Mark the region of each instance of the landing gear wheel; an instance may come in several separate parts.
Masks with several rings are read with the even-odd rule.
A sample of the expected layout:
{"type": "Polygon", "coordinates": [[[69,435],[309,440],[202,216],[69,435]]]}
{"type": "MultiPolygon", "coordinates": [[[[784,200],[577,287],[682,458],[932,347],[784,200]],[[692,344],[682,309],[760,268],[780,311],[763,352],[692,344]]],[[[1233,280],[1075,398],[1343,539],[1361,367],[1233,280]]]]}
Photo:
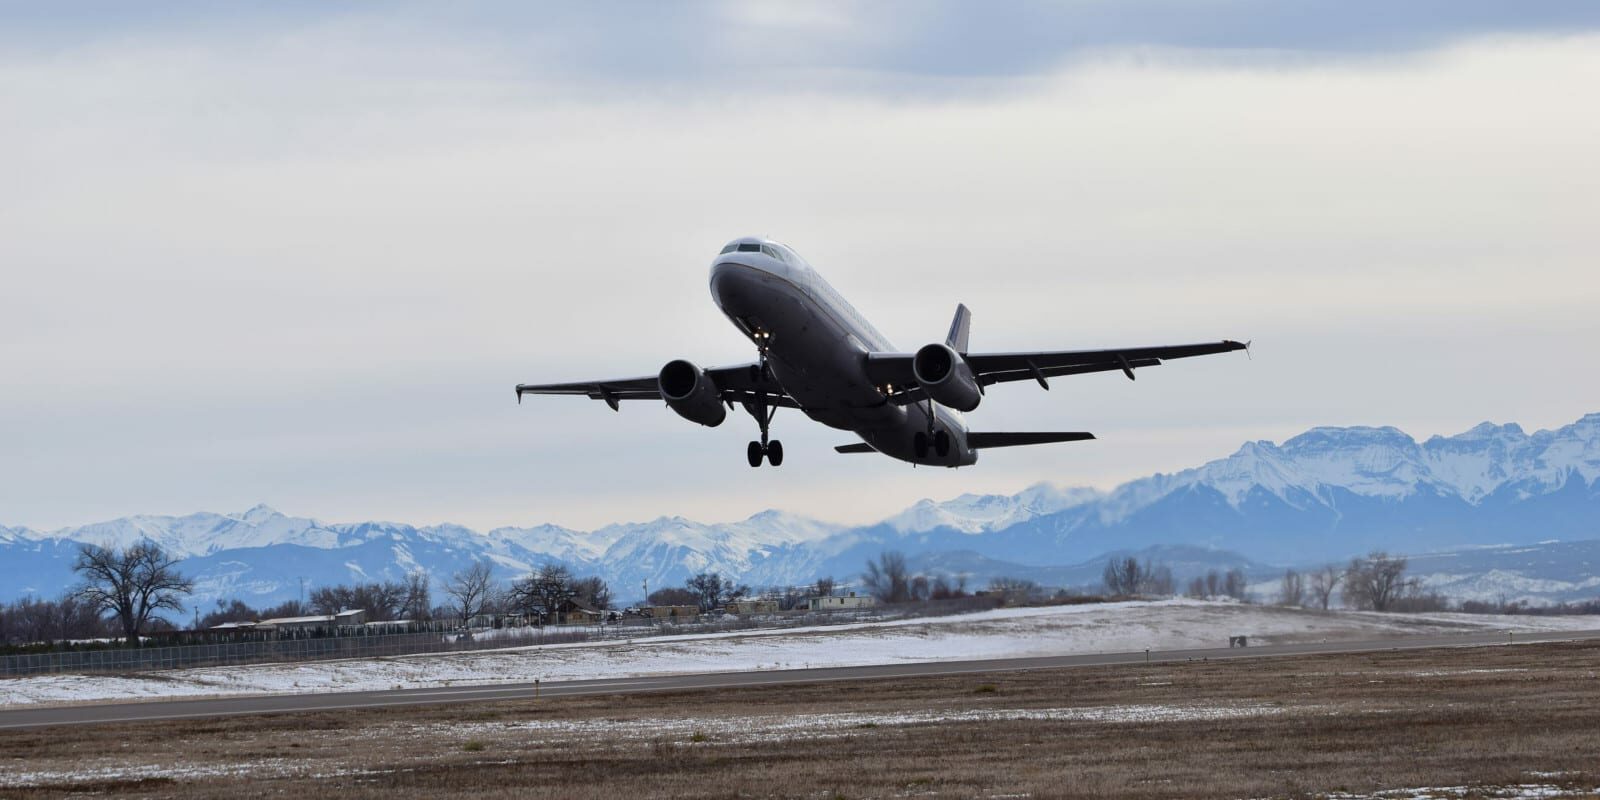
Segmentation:
{"type": "Polygon", "coordinates": [[[766,452],[766,456],[769,463],[774,467],[780,467],[783,461],[783,449],[781,441],[773,440],[767,445],[766,452]]]}
{"type": "Polygon", "coordinates": [[[934,450],[938,456],[942,458],[947,456],[950,451],[950,437],[946,431],[941,430],[934,435],[933,444],[934,450]]]}
{"type": "Polygon", "coordinates": [[[920,432],[914,433],[913,444],[913,449],[915,457],[918,461],[926,459],[929,449],[929,439],[926,433],[920,432]]]}
{"type": "Polygon", "coordinates": [[[755,441],[751,441],[747,448],[747,458],[749,465],[753,468],[761,466],[765,451],[761,444],[755,441]]]}

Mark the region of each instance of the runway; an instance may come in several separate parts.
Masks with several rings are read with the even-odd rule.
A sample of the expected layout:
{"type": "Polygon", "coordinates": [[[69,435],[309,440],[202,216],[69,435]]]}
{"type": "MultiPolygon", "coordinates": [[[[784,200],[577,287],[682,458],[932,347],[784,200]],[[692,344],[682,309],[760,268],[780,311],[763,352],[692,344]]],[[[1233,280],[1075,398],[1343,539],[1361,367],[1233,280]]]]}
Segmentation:
{"type": "Polygon", "coordinates": [[[1533,643],[1600,639],[1600,630],[1529,633],[1483,633],[1411,636],[1372,640],[1324,642],[1226,648],[1105,653],[981,660],[960,660],[848,667],[718,673],[703,673],[537,683],[441,687],[341,693],[247,696],[29,708],[0,711],[0,730],[229,716],[252,715],[594,695],[752,687],[831,681],[853,681],[1028,670],[1269,657],[1533,643]]]}

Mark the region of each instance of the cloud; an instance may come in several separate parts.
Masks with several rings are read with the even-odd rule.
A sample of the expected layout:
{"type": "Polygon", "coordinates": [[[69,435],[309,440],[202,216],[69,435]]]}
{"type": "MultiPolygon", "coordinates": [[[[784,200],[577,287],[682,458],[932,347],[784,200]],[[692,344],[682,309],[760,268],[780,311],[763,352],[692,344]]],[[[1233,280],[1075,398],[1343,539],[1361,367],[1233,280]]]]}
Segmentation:
{"type": "MultiPolygon", "coordinates": [[[[315,23],[82,38],[56,51],[14,50],[0,59],[0,144],[12,174],[0,191],[7,292],[0,294],[0,437],[12,455],[0,465],[0,524],[57,525],[135,512],[243,508],[260,501],[324,517],[586,525],[669,512],[725,520],[773,505],[851,521],[887,514],[923,496],[1015,489],[1040,479],[1102,484],[1223,454],[1243,439],[1282,437],[1310,424],[1395,423],[1415,433],[1453,432],[1485,418],[1551,426],[1577,417],[1600,387],[1586,364],[1600,285],[1591,274],[1600,173],[1587,168],[1600,119],[1579,91],[1600,77],[1594,36],[1498,36],[1350,59],[1231,51],[1175,41],[1123,46],[1107,33],[1078,55],[990,61],[941,76],[895,48],[940,40],[921,19],[874,38],[876,6],[845,5],[804,24],[704,7],[702,35],[791,31],[798,42],[772,74],[747,53],[699,76],[668,63],[658,78],[642,71],[657,52],[634,24],[615,36],[641,49],[607,69],[568,56],[600,33],[560,41],[584,20],[554,13],[525,52],[509,33],[425,24],[429,16],[318,18],[315,23]],[[789,462],[782,470],[751,471],[742,462],[748,419],[701,430],[648,403],[613,414],[599,404],[555,398],[514,405],[516,381],[651,374],[669,358],[736,363],[751,355],[707,297],[704,270],[721,242],[751,232],[791,242],[904,349],[939,338],[957,300],[975,308],[974,345],[997,350],[1256,338],[1257,357],[1164,365],[1131,384],[1111,375],[994,392],[970,419],[978,430],[1095,429],[1097,444],[988,454],[977,470],[928,470],[830,452],[850,436],[779,414],[789,462]],[[868,49],[831,67],[830,41],[868,49]],[[948,91],[879,91],[908,82],[948,91]],[[725,76],[753,63],[757,78],[725,76]]],[[[661,34],[685,46],[694,25],[676,19],[661,34]]],[[[1306,41],[1260,35],[1292,50],[1306,41]]]]}

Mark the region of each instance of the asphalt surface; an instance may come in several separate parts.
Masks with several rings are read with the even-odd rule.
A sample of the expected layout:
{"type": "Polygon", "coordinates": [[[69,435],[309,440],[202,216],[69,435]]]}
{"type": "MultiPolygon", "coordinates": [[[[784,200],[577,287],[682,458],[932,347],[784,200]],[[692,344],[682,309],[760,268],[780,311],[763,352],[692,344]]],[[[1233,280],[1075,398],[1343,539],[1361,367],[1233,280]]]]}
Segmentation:
{"type": "Polygon", "coordinates": [[[695,674],[571,681],[287,695],[245,696],[30,708],[0,711],[0,730],[56,726],[155,721],[191,718],[269,714],[612,694],[767,686],[828,681],[849,681],[1096,666],[1347,653],[1600,639],[1600,630],[1535,633],[1485,633],[1411,636],[1374,640],[1250,646],[1242,648],[1149,651],[786,670],[695,674]]]}

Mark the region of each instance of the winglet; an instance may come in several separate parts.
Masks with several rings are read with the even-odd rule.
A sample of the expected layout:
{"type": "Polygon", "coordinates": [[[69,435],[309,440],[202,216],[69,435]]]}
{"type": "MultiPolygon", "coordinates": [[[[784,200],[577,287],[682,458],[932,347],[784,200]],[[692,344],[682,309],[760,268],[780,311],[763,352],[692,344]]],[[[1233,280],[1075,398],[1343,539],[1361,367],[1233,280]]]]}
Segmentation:
{"type": "Polygon", "coordinates": [[[947,345],[958,352],[963,354],[967,353],[971,321],[971,311],[963,304],[958,304],[946,341],[947,345]]]}
{"type": "Polygon", "coordinates": [[[518,404],[520,405],[523,392],[523,386],[519,384],[516,388],[516,395],[518,404]]]}

